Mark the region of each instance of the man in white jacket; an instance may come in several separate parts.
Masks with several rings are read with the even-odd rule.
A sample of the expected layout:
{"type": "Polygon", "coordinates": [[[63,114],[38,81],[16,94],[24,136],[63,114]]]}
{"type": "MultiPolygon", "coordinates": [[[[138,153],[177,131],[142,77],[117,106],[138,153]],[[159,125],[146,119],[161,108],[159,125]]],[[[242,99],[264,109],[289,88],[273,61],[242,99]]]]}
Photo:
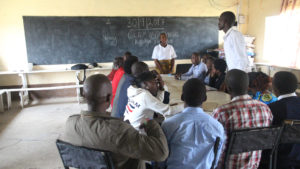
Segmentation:
{"type": "Polygon", "coordinates": [[[164,91],[159,90],[157,82],[155,79],[155,75],[151,72],[145,72],[138,77],[133,81],[133,85],[130,86],[127,91],[128,93],[128,104],[126,105],[126,109],[124,115],[124,121],[129,121],[132,126],[138,130],[141,123],[145,120],[153,118],[154,112],[159,113],[165,116],[172,115],[178,113],[183,109],[182,105],[171,106],[167,104],[162,103],[162,99],[161,95],[163,95],[164,91]]]}

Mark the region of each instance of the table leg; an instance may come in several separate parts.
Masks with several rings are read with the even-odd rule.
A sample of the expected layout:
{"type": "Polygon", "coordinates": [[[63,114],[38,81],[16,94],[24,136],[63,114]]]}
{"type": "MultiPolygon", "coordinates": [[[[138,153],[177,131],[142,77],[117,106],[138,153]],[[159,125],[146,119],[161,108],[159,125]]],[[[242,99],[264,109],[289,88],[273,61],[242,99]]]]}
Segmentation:
{"type": "Polygon", "coordinates": [[[7,97],[7,109],[9,110],[11,107],[11,94],[8,90],[6,93],[7,97]]]}
{"type": "Polygon", "coordinates": [[[0,112],[4,112],[4,107],[3,98],[3,94],[1,94],[0,97],[0,112]]]}
{"type": "MultiPolygon", "coordinates": [[[[29,95],[27,90],[23,92],[19,92],[19,95],[22,94],[22,98],[21,96],[19,97],[23,99],[22,102],[23,104],[21,105],[23,109],[24,103],[27,104],[29,103],[29,95]]],[[[23,84],[22,88],[27,88],[28,86],[27,78],[27,74],[25,73],[19,73],[19,77],[20,75],[22,79],[22,84],[23,84]]]]}

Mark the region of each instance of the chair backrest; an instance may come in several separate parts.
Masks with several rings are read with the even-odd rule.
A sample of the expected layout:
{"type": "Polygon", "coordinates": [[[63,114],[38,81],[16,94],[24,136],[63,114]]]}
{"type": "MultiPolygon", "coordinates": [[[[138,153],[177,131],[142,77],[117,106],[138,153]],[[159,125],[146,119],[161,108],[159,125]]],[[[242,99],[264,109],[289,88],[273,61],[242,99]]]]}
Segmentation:
{"type": "Polygon", "coordinates": [[[297,142],[299,145],[300,141],[300,120],[285,120],[284,123],[283,127],[284,127],[280,141],[279,145],[280,144],[285,144],[292,143],[296,144],[297,142]]]}
{"type": "Polygon", "coordinates": [[[216,159],[217,161],[217,156],[219,148],[220,142],[220,137],[217,137],[215,142],[214,149],[214,157],[211,168],[212,169],[216,168],[215,167],[216,162],[217,163],[216,159]]]}
{"type": "Polygon", "coordinates": [[[176,67],[176,74],[182,74],[187,72],[192,65],[193,64],[177,64],[176,67]]]}
{"type": "Polygon", "coordinates": [[[229,141],[227,145],[228,145],[225,156],[225,161],[224,165],[226,169],[228,165],[229,156],[232,154],[237,154],[245,152],[255,151],[258,150],[273,149],[275,144],[277,144],[280,135],[281,127],[261,127],[263,128],[258,128],[246,129],[236,130],[232,131],[228,140],[229,141]]]}
{"type": "MultiPolygon", "coordinates": [[[[277,162],[278,148],[279,144],[300,144],[300,120],[285,120],[282,126],[282,130],[278,144],[276,146],[272,152],[273,153],[274,151],[274,169],[278,168],[277,167],[277,162]]],[[[295,162],[298,163],[298,162],[299,161],[295,162]]]]}
{"type": "Polygon", "coordinates": [[[87,169],[91,168],[96,169],[112,169],[114,168],[110,154],[110,152],[101,150],[88,148],[84,147],[76,146],[70,144],[59,140],[57,140],[56,143],[58,150],[62,160],[63,164],[66,169],[70,167],[78,168],[83,169],[87,169]]]}

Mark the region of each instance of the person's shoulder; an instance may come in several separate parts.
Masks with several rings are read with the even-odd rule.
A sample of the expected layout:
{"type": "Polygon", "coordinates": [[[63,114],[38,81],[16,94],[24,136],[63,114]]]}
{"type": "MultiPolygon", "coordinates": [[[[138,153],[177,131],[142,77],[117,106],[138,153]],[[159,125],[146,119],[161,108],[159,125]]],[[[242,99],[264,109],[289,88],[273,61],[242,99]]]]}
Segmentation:
{"type": "Polygon", "coordinates": [[[154,49],[158,49],[160,46],[160,44],[158,44],[154,46],[154,49]]]}
{"type": "Polygon", "coordinates": [[[70,115],[67,120],[67,122],[71,121],[76,120],[82,116],[79,114],[73,114],[75,115],[70,115]]]}
{"type": "Polygon", "coordinates": [[[183,120],[183,115],[181,111],[180,113],[178,113],[174,115],[173,116],[168,118],[165,120],[164,121],[162,124],[162,127],[171,126],[173,126],[182,122],[183,120]]]}
{"type": "Polygon", "coordinates": [[[232,107],[234,106],[232,102],[228,103],[227,103],[218,107],[214,110],[214,113],[218,112],[218,113],[222,112],[226,112],[227,111],[232,107]]]}
{"type": "Polygon", "coordinates": [[[230,33],[235,34],[242,35],[242,33],[236,29],[234,28],[233,27],[230,33]]]}
{"type": "Polygon", "coordinates": [[[167,44],[167,48],[168,47],[172,49],[174,49],[173,45],[169,44],[167,44]]]}

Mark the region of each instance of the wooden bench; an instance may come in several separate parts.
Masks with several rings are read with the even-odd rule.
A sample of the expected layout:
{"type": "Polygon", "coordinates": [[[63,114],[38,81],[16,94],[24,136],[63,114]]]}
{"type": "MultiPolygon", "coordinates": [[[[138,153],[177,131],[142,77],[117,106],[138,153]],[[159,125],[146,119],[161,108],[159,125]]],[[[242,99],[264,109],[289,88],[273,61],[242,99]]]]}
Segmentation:
{"type": "MultiPolygon", "coordinates": [[[[23,109],[24,105],[24,96],[23,92],[34,91],[51,90],[56,90],[69,89],[73,88],[75,89],[79,89],[84,86],[82,85],[70,85],[66,86],[62,86],[48,87],[44,87],[28,88],[24,88],[8,89],[4,89],[0,90],[0,111],[2,112],[4,111],[3,94],[6,93],[7,97],[7,108],[10,109],[11,107],[11,92],[19,92],[20,100],[20,104],[23,109]]],[[[77,95],[77,100],[79,104],[80,102],[80,95],[77,95]]]]}

